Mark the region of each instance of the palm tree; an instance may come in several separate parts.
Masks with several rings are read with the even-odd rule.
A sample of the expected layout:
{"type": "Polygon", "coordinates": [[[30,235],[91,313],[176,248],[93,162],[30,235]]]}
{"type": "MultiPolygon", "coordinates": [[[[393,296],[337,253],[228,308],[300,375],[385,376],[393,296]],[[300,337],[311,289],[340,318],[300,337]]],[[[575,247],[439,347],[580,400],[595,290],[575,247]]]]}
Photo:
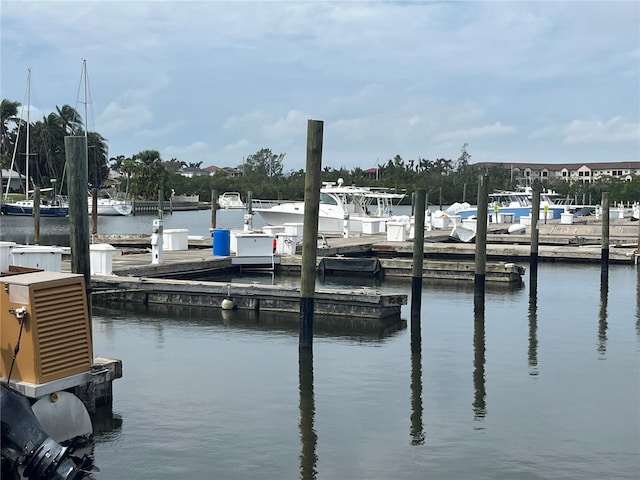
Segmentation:
{"type": "Polygon", "coordinates": [[[18,109],[21,105],[21,102],[11,101],[7,99],[3,99],[0,105],[0,188],[2,185],[3,180],[2,173],[2,168],[9,168],[15,145],[15,135],[13,132],[14,129],[9,129],[9,123],[18,123],[17,115],[18,109]]]}

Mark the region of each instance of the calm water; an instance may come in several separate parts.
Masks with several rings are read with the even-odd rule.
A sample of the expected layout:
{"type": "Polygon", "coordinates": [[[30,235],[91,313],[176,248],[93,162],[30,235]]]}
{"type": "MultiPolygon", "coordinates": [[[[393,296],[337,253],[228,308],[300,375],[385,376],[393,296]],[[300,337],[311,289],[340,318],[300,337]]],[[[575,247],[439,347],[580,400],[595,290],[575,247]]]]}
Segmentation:
{"type": "MultiPolygon", "coordinates": [[[[95,459],[100,479],[527,479],[638,479],[640,470],[640,293],[638,271],[632,266],[611,266],[608,287],[601,289],[599,265],[540,264],[537,297],[531,301],[528,286],[514,289],[487,287],[485,321],[474,318],[471,285],[425,283],[422,302],[421,349],[412,353],[410,329],[317,329],[312,358],[299,358],[296,318],[213,309],[93,310],[94,355],[121,358],[125,375],[114,383],[114,409],[94,419],[96,431],[95,459]]],[[[366,281],[367,286],[410,294],[410,284],[366,281]]],[[[208,235],[208,212],[180,212],[200,214],[204,229],[208,235]]],[[[282,281],[268,276],[254,276],[251,281],[282,281]]],[[[409,305],[401,316],[409,323],[409,305]]],[[[8,224],[2,219],[2,238],[8,224]]]]}
{"type": "MultiPolygon", "coordinates": [[[[388,331],[333,331],[319,328],[314,344],[312,365],[299,362],[296,320],[207,309],[158,309],[146,312],[94,310],[94,353],[123,359],[125,377],[115,382],[114,419],[97,438],[94,457],[102,479],[142,478],[153,479],[282,479],[286,478],[351,479],[638,479],[640,444],[640,320],[638,280],[634,267],[612,267],[607,290],[600,292],[600,267],[541,265],[537,300],[529,301],[528,289],[488,289],[484,325],[473,316],[473,291],[469,287],[426,285],[423,291],[421,352],[411,354],[410,328],[388,331]]],[[[384,283],[380,288],[405,291],[409,285],[384,283]]]]}

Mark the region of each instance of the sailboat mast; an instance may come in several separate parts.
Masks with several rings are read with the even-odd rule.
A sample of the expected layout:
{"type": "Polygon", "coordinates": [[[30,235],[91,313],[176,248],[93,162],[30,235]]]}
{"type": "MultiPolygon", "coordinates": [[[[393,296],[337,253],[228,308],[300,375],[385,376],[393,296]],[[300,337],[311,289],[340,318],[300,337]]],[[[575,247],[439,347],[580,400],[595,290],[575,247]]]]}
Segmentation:
{"type": "Polygon", "coordinates": [[[25,185],[25,199],[28,199],[29,195],[29,176],[30,134],[30,88],[31,74],[31,70],[29,67],[28,71],[27,84],[27,111],[26,134],[26,165],[25,170],[26,174],[25,185]]]}

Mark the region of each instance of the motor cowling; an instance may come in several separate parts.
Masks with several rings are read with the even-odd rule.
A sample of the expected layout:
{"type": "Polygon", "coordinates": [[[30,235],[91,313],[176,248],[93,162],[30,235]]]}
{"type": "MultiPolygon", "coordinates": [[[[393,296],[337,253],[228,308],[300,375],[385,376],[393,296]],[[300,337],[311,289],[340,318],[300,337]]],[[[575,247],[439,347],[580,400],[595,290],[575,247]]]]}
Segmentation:
{"type": "Polygon", "coordinates": [[[0,394],[2,477],[10,473],[17,476],[21,475],[31,480],[87,480],[93,478],[84,468],[91,463],[84,459],[77,459],[84,467],[79,467],[75,457],[70,456],[71,451],[68,447],[64,447],[51,438],[42,428],[31,408],[28,400],[24,395],[1,383],[0,394]]]}

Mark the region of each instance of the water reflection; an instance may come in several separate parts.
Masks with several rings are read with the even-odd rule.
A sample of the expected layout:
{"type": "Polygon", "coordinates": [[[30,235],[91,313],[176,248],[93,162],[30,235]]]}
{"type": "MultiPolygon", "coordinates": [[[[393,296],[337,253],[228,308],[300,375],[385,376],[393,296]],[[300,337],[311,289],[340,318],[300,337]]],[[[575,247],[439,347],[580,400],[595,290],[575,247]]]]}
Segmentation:
{"type": "Polygon", "coordinates": [[[637,275],[636,290],[637,294],[636,303],[636,333],[640,341],[640,265],[638,265],[636,269],[637,275]]]}
{"type": "MultiPolygon", "coordinates": [[[[157,304],[146,305],[137,303],[126,304],[101,301],[99,305],[93,304],[93,314],[100,317],[100,322],[107,325],[115,321],[132,322],[141,324],[148,323],[156,328],[161,342],[163,327],[175,324],[230,329],[260,331],[273,335],[299,335],[299,314],[284,312],[269,312],[253,310],[225,310],[210,307],[157,304]]],[[[406,320],[388,319],[375,319],[316,316],[314,320],[314,337],[355,339],[359,342],[375,342],[387,339],[406,328],[406,320]]]]}
{"type": "Polygon", "coordinates": [[[122,431],[123,418],[120,415],[112,411],[111,406],[103,405],[98,405],[95,412],[90,413],[93,427],[93,438],[97,441],[112,441],[118,438],[122,431]]]}
{"type": "Polygon", "coordinates": [[[474,388],[475,393],[473,405],[474,417],[477,420],[482,420],[486,415],[486,401],[485,378],[485,326],[484,324],[485,318],[483,313],[477,312],[474,316],[474,335],[473,339],[474,349],[474,370],[473,374],[474,388]]]}
{"type": "Polygon", "coordinates": [[[538,357],[537,359],[538,351],[537,328],[537,295],[530,295],[529,300],[528,314],[529,326],[529,337],[528,356],[529,374],[533,376],[538,375],[538,357]]]}
{"type": "Polygon", "coordinates": [[[300,420],[299,424],[301,443],[300,466],[300,477],[302,480],[317,479],[317,435],[314,428],[315,414],[314,389],[313,382],[313,354],[311,349],[301,349],[299,351],[299,397],[300,420]]]}
{"type": "Polygon", "coordinates": [[[420,339],[412,340],[411,357],[411,428],[410,432],[412,445],[423,445],[425,442],[425,436],[423,424],[423,410],[422,393],[423,389],[422,380],[422,366],[421,343],[420,339]]]}
{"type": "Polygon", "coordinates": [[[597,350],[602,359],[606,358],[607,329],[608,324],[607,319],[608,295],[608,282],[604,280],[601,284],[600,293],[600,306],[599,315],[598,338],[598,345],[597,350]]]}

